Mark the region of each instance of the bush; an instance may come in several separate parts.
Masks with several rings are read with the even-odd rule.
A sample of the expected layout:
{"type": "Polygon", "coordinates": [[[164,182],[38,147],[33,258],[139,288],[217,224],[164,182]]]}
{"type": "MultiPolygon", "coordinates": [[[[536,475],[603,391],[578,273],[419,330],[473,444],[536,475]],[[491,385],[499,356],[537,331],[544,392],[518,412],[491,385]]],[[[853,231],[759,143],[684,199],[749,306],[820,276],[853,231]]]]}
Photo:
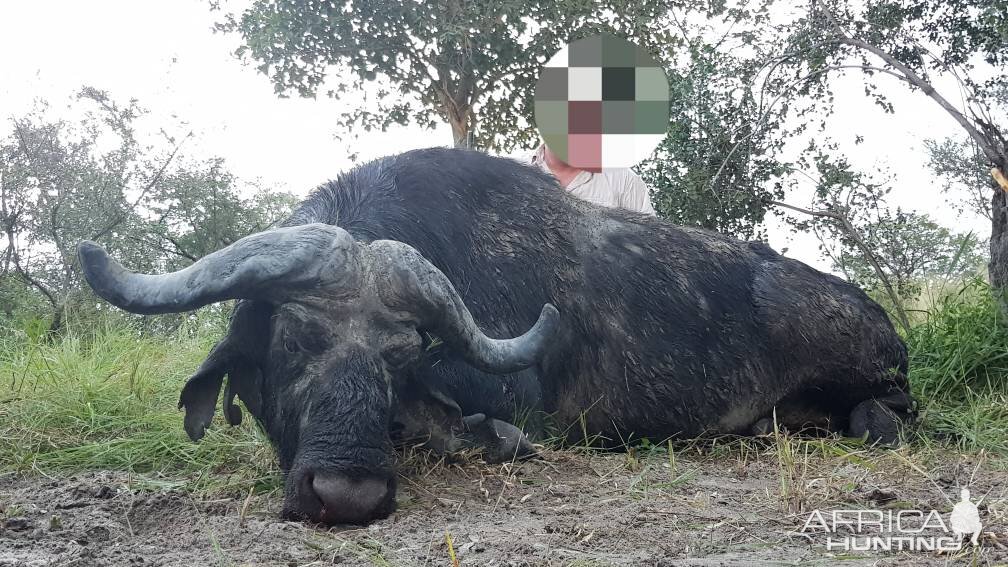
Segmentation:
{"type": "Polygon", "coordinates": [[[923,322],[913,327],[906,338],[909,351],[910,382],[922,407],[922,425],[925,433],[940,438],[947,438],[964,450],[989,449],[1008,455],[1008,328],[989,285],[978,278],[970,281],[956,292],[937,300],[923,322]]]}

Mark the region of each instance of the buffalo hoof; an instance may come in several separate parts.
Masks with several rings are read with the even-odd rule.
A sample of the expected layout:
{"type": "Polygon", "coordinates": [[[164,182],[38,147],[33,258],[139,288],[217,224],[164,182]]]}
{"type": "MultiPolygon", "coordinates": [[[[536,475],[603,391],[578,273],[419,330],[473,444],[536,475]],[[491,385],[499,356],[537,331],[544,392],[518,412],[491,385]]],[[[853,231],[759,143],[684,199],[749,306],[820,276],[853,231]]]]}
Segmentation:
{"type": "Polygon", "coordinates": [[[487,418],[484,414],[478,413],[463,418],[464,431],[460,437],[482,451],[483,458],[488,462],[495,463],[505,462],[529,458],[537,455],[537,451],[521,430],[512,424],[491,418],[487,418]]]}
{"type": "Polygon", "coordinates": [[[849,425],[846,434],[851,437],[866,439],[870,442],[890,446],[900,445],[904,424],[913,417],[913,403],[909,396],[903,395],[882,398],[866,400],[860,403],[851,411],[849,425]]]}
{"type": "Polygon", "coordinates": [[[765,417],[757,421],[751,426],[750,433],[754,436],[762,436],[769,435],[774,433],[774,428],[773,421],[769,418],[765,417]]]}

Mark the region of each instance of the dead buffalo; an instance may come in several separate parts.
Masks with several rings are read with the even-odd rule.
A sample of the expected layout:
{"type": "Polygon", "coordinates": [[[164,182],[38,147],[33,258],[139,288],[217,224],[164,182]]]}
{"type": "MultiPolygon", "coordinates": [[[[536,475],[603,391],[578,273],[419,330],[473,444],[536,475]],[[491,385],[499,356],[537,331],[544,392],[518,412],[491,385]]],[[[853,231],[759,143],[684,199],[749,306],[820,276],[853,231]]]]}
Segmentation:
{"type": "Polygon", "coordinates": [[[779,255],[761,242],[747,242],[629,212],[598,207],[566,195],[549,175],[514,161],[462,150],[428,148],[370,162],[319,187],[280,228],[249,236],[173,274],[141,275],[127,271],[93,243],[82,242],[78,251],[86,278],[97,294],[125,310],[144,314],[188,311],[217,301],[240,299],[228,332],[181,391],[187,433],[198,440],[210,422],[226,374],[223,410],[229,423],[241,420],[236,395],[273,440],[285,478],[285,515],[327,523],[366,523],[393,511],[396,481],[393,441],[423,436],[436,451],[483,445],[489,459],[508,459],[531,450],[514,417],[533,415],[528,424],[550,424],[570,437],[593,436],[616,443],[645,436],[654,439],[710,433],[751,433],[765,428],[771,415],[790,428],[813,426],[887,442],[897,440],[900,422],[911,415],[906,350],[884,311],[854,285],[779,255]]]}

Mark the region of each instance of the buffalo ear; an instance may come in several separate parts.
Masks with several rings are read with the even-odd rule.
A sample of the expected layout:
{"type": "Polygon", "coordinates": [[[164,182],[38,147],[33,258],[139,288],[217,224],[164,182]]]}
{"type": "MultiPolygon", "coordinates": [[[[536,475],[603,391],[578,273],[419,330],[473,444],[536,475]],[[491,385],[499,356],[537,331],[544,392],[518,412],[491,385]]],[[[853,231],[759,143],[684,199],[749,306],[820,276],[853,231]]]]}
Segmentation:
{"type": "Polygon", "coordinates": [[[253,415],[258,414],[261,403],[259,390],[261,379],[261,373],[257,365],[251,363],[228,347],[229,338],[225,338],[212,351],[197,371],[185,384],[180,395],[179,408],[185,410],[184,427],[191,440],[197,441],[203,437],[213,418],[217,399],[222,387],[224,374],[229,375],[222,402],[222,409],[227,423],[233,426],[241,423],[242,413],[234,400],[237,395],[253,415]]]}
{"type": "Polygon", "coordinates": [[[196,441],[202,438],[213,417],[217,399],[221,389],[223,379],[226,369],[221,358],[221,345],[219,343],[193,376],[187,381],[182,390],[178,408],[185,408],[184,428],[191,440],[196,441]]]}
{"type": "Polygon", "coordinates": [[[261,379],[261,371],[257,365],[243,360],[235,360],[228,371],[228,379],[222,402],[222,408],[227,422],[232,426],[239,425],[242,419],[241,409],[233,402],[236,396],[241,400],[249,411],[254,415],[258,415],[261,407],[261,395],[260,391],[261,379]]]}
{"type": "Polygon", "coordinates": [[[240,424],[242,418],[240,408],[233,402],[236,394],[253,414],[257,416],[261,405],[261,371],[258,361],[268,347],[270,319],[272,315],[272,307],[268,304],[252,301],[240,301],[232,314],[227,335],[216,344],[198,370],[186,383],[180,395],[179,408],[185,408],[184,428],[193,442],[201,439],[212,421],[218,396],[222,387],[224,374],[229,376],[222,403],[225,420],[232,425],[240,424]]]}

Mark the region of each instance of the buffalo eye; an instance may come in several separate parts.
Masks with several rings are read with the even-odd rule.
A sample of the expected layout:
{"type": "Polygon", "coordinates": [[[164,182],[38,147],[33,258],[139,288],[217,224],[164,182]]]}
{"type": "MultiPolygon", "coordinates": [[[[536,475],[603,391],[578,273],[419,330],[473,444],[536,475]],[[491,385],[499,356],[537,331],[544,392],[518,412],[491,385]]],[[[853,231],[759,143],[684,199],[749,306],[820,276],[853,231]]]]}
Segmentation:
{"type": "Polygon", "coordinates": [[[411,333],[397,333],[391,336],[382,351],[383,358],[388,365],[393,368],[401,368],[416,360],[420,351],[421,340],[419,336],[415,331],[411,333]]]}
{"type": "Polygon", "coordinates": [[[320,354],[326,351],[329,346],[328,335],[325,329],[316,324],[306,323],[302,327],[296,334],[286,330],[283,336],[283,347],[288,353],[295,354],[303,351],[309,353],[320,354]]]}

